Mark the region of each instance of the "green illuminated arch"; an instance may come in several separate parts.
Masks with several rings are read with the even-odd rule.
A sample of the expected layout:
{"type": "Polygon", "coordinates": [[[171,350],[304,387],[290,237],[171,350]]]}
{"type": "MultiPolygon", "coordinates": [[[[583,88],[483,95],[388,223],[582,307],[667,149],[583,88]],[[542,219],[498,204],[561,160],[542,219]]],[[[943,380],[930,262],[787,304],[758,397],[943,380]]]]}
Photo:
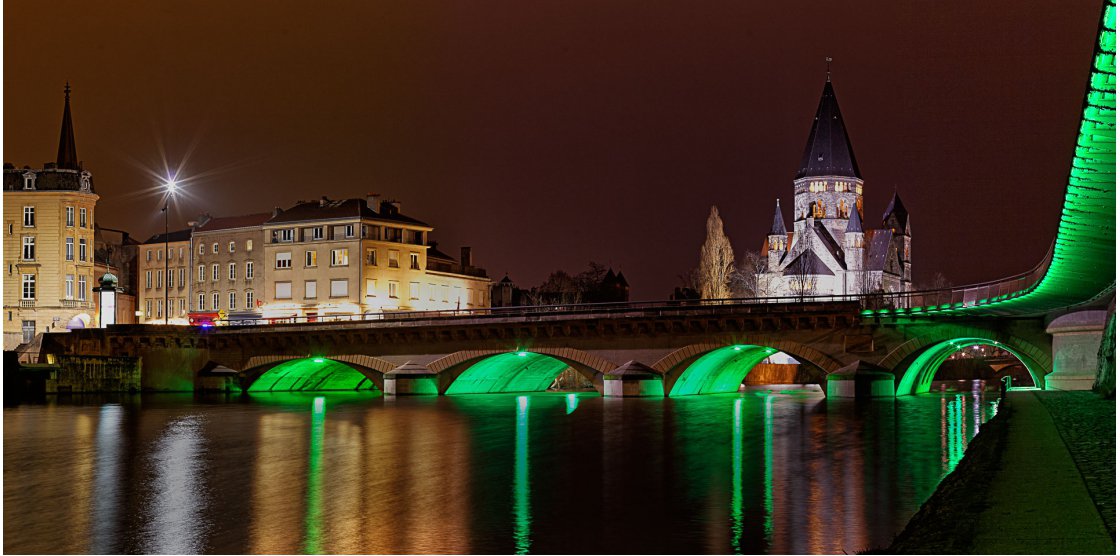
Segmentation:
{"type": "Polygon", "coordinates": [[[738,391],[740,385],[753,367],[771,355],[779,351],[769,347],[753,345],[734,345],[715,349],[706,353],[687,365],[672,385],[669,395],[676,396],[717,393],[728,393],[738,391]]]}
{"type": "Polygon", "coordinates": [[[1026,367],[1037,387],[1044,388],[1044,371],[1039,364],[1016,349],[1004,343],[982,338],[970,338],[966,337],[942,341],[927,348],[907,367],[898,385],[896,396],[925,393],[930,391],[930,386],[939,367],[953,353],[975,345],[984,345],[997,347],[1011,353],[1026,367]]]}
{"type": "Polygon", "coordinates": [[[347,364],[324,357],[310,357],[285,361],[265,371],[250,384],[247,391],[251,393],[260,392],[327,391],[344,391],[377,390],[376,384],[362,372],[347,364]]]}
{"type": "Polygon", "coordinates": [[[498,354],[486,357],[472,364],[455,378],[445,393],[452,394],[499,393],[545,391],[562,371],[568,368],[569,364],[552,356],[526,351],[518,351],[498,354]]]}

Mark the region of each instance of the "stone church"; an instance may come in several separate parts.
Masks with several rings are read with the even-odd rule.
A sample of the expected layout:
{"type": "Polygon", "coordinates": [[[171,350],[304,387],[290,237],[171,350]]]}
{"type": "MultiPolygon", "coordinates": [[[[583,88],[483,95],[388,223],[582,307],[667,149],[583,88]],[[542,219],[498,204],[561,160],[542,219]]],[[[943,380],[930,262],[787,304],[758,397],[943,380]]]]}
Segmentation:
{"type": "Polygon", "coordinates": [[[759,293],[766,297],[783,296],[833,295],[911,291],[911,229],[909,215],[896,191],[879,222],[870,222],[865,215],[863,195],[864,184],[830,78],[827,78],[798,171],[794,180],[793,231],[788,230],[778,201],[769,235],[763,251],[767,269],[759,275],[759,293]]]}

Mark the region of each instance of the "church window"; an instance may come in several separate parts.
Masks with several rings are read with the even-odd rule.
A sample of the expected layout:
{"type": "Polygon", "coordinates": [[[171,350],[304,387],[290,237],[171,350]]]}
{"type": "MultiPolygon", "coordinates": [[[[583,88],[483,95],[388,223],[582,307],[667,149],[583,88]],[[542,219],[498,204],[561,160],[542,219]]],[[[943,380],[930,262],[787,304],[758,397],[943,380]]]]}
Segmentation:
{"type": "Polygon", "coordinates": [[[818,199],[813,207],[813,216],[816,218],[825,218],[825,208],[823,200],[818,199]]]}
{"type": "Polygon", "coordinates": [[[840,199],[838,203],[837,210],[837,218],[845,218],[848,216],[847,211],[846,203],[844,199],[840,199]]]}

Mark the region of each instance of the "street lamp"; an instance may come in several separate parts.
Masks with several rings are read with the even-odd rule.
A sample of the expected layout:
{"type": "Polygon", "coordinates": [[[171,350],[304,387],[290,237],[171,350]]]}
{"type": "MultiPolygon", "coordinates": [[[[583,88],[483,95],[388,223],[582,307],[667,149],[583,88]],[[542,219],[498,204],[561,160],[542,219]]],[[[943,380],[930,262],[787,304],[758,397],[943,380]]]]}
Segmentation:
{"type": "Polygon", "coordinates": [[[169,241],[168,210],[169,202],[177,191],[178,185],[173,179],[169,179],[164,185],[166,190],[165,202],[162,211],[165,217],[165,244],[163,256],[165,264],[165,270],[163,279],[164,299],[163,307],[165,320],[165,325],[169,325],[169,319],[170,307],[168,303],[169,291],[168,283],[169,271],[169,241]]]}

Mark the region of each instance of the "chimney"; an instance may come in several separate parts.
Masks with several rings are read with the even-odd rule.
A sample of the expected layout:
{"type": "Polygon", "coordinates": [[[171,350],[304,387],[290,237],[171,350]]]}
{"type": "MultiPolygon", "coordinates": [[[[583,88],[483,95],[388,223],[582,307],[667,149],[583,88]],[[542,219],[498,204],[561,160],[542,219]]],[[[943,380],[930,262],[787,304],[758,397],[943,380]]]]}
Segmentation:
{"type": "Polygon", "coordinates": [[[381,210],[379,211],[383,214],[388,215],[393,215],[399,213],[401,205],[399,201],[391,200],[385,200],[380,203],[381,210]]]}
{"type": "Polygon", "coordinates": [[[274,207],[273,211],[272,212],[272,217],[274,218],[281,214],[284,211],[279,207],[274,207]]]}
{"type": "Polygon", "coordinates": [[[366,204],[368,209],[377,214],[379,210],[380,194],[370,192],[372,193],[367,193],[366,200],[366,204]]]}
{"type": "Polygon", "coordinates": [[[328,197],[326,196],[322,196],[319,202],[319,206],[321,207],[325,207],[329,201],[328,197]]]}
{"type": "Polygon", "coordinates": [[[463,246],[465,247],[461,247],[461,256],[460,263],[464,269],[470,268],[473,264],[472,257],[472,248],[468,246],[463,246]]]}

